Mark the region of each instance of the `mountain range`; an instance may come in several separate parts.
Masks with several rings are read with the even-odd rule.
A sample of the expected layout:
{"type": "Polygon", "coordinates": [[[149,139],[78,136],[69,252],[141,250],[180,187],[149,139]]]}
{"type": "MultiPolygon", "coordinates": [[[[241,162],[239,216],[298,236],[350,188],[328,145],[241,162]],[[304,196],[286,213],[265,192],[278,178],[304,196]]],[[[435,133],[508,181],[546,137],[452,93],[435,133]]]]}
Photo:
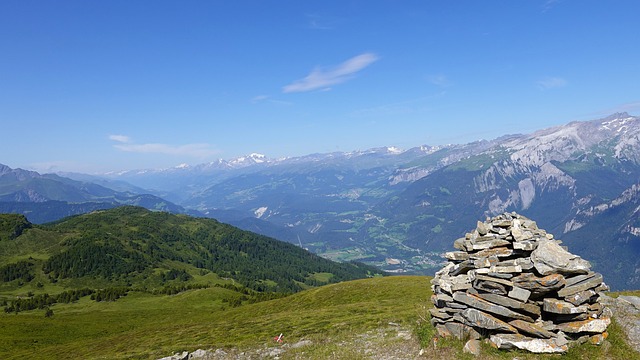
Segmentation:
{"type": "MultiPolygon", "coordinates": [[[[614,289],[639,288],[640,281],[640,221],[637,213],[640,209],[640,118],[626,113],[617,113],[602,119],[576,122],[527,134],[510,135],[487,141],[439,146],[422,146],[406,150],[390,147],[351,152],[341,152],[277,159],[255,154],[229,161],[222,160],[195,166],[182,165],[171,169],[129,171],[105,174],[98,177],[76,174],[43,175],[0,167],[0,209],[7,209],[6,204],[29,204],[62,201],[72,205],[107,202],[113,205],[134,202],[142,197],[149,200],[149,207],[178,212],[192,212],[296,244],[328,258],[338,260],[359,260],[393,272],[431,273],[440,267],[442,252],[452,249],[452,242],[475,226],[476,221],[499,213],[515,211],[537,221],[540,226],[564,241],[571,251],[590,261],[614,289]]],[[[26,216],[35,216],[35,209],[26,216]]]]}
{"type": "Polygon", "coordinates": [[[124,205],[135,205],[144,207],[149,209],[195,215],[200,215],[195,211],[191,211],[157,196],[148,191],[123,182],[113,181],[87,176],[77,175],[84,180],[76,180],[55,174],[40,174],[34,171],[29,171],[21,169],[12,169],[5,165],[0,164],[0,213],[18,213],[27,215],[30,221],[36,223],[43,223],[57,220],[63,217],[84,213],[100,209],[106,209],[124,205]]]}

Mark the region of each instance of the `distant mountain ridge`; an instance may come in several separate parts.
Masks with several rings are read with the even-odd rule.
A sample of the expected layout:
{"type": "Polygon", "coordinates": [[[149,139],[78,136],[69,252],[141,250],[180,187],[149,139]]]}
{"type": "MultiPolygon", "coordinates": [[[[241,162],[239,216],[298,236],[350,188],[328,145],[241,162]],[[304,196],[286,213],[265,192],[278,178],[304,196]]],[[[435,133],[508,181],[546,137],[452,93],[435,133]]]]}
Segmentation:
{"type": "Polygon", "coordinates": [[[187,213],[198,214],[156,196],[130,186],[129,189],[137,190],[141,192],[123,191],[118,191],[90,181],[79,181],[53,174],[41,174],[37,172],[20,169],[12,169],[5,165],[0,164],[0,212],[27,214],[30,220],[36,223],[42,223],[57,220],[63,217],[100,209],[107,209],[122,205],[137,205],[156,210],[162,210],[177,213],[187,213]]]}
{"type": "MultiPolygon", "coordinates": [[[[516,211],[530,217],[577,249],[590,248],[585,244],[599,242],[592,235],[590,239],[579,238],[577,230],[589,223],[611,223],[612,210],[588,217],[591,208],[598,209],[630,192],[640,181],[640,118],[619,112],[603,119],[571,123],[525,135],[510,135],[489,141],[480,141],[468,144],[413,148],[402,152],[388,147],[348,153],[315,154],[303,157],[264,162],[218,176],[207,177],[207,182],[191,182],[189,192],[180,203],[186,207],[221,216],[221,220],[254,228],[261,228],[270,235],[300,244],[326,256],[337,259],[361,259],[390,270],[430,272],[440,260],[440,253],[450,248],[452,241],[477,220],[506,211],[516,211]],[[264,222],[276,225],[269,228],[264,222]]],[[[633,275],[640,265],[630,257],[610,282],[617,288],[640,287],[633,275]]],[[[611,244],[606,251],[591,255],[578,253],[588,259],[594,259],[598,270],[606,273],[613,258],[610,249],[619,249],[611,244]]],[[[623,236],[637,237],[634,231],[622,233],[615,228],[598,235],[602,241],[616,242],[623,236]]],[[[633,247],[623,249],[628,253],[640,255],[633,247]]],[[[629,213],[622,220],[632,222],[633,215],[629,213]]]]}
{"type": "Polygon", "coordinates": [[[291,158],[271,159],[263,155],[255,154],[232,160],[160,170],[143,170],[104,175],[110,181],[124,181],[207,216],[299,245],[331,259],[342,260],[361,260],[389,271],[431,273],[440,266],[442,252],[451,249],[452,242],[480,219],[503,212],[515,211],[539,222],[541,226],[565,241],[575,253],[593,262],[596,270],[610,277],[609,283],[616,289],[640,287],[640,250],[638,246],[640,231],[635,207],[640,181],[640,118],[626,113],[618,113],[601,119],[574,122],[528,134],[508,135],[492,140],[442,146],[421,146],[403,151],[393,147],[383,147],[362,151],[315,154],[291,158]]]}

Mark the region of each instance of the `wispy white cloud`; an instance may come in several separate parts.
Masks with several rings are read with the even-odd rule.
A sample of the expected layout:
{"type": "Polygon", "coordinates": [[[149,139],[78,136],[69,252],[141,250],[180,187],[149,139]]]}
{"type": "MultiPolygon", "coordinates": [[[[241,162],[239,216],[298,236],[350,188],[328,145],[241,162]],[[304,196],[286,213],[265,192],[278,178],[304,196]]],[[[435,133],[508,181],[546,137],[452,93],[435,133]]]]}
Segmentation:
{"type": "Polygon", "coordinates": [[[127,143],[131,142],[131,140],[128,136],[124,135],[109,135],[109,139],[115,141],[122,143],[127,143]]]}
{"type": "Polygon", "coordinates": [[[267,103],[282,106],[290,106],[294,104],[291,102],[282,100],[274,99],[267,95],[259,95],[252,98],[251,102],[255,104],[260,103],[267,103]]]}
{"type": "Polygon", "coordinates": [[[255,103],[263,101],[269,99],[269,96],[267,95],[257,95],[251,99],[251,102],[255,103]]]}
{"type": "Polygon", "coordinates": [[[362,70],[379,59],[378,56],[372,53],[365,53],[354,57],[334,67],[326,69],[320,68],[316,68],[307,76],[283,87],[283,93],[304,92],[320,89],[326,89],[333,85],[342,83],[352,78],[354,74],[362,70]]]}
{"type": "Polygon", "coordinates": [[[559,88],[567,86],[568,82],[564,78],[556,77],[546,77],[542,79],[537,81],[536,83],[539,88],[545,90],[543,89],[559,88]]]}
{"type": "Polygon", "coordinates": [[[454,84],[449,80],[447,76],[443,74],[433,74],[435,75],[431,75],[427,76],[427,80],[431,83],[437,86],[442,87],[448,87],[454,84]]]}
{"type": "Polygon", "coordinates": [[[640,111],[640,101],[634,101],[636,102],[631,102],[623,104],[615,108],[615,112],[623,112],[636,111],[640,111]]]}
{"type": "Polygon", "coordinates": [[[556,4],[557,4],[562,0],[548,0],[543,4],[542,11],[543,13],[548,11],[553,8],[556,4]]]}
{"type": "Polygon", "coordinates": [[[209,157],[220,153],[221,152],[211,147],[211,145],[203,143],[179,145],[173,145],[158,143],[136,144],[127,136],[120,135],[110,135],[109,139],[118,142],[112,146],[120,151],[138,153],[155,154],[176,155],[203,158],[209,157]]]}
{"type": "Polygon", "coordinates": [[[330,30],[334,29],[334,25],[335,21],[330,18],[316,14],[307,14],[308,21],[308,25],[310,29],[319,30],[330,30]]]}
{"type": "Polygon", "coordinates": [[[640,111],[640,100],[637,101],[625,103],[609,108],[594,112],[589,114],[589,117],[598,116],[606,116],[610,115],[614,113],[627,112],[635,113],[640,111]]]}
{"type": "Polygon", "coordinates": [[[365,108],[354,111],[350,113],[350,116],[355,117],[388,116],[408,114],[419,113],[429,111],[433,99],[440,98],[446,94],[445,90],[440,92],[426,96],[393,103],[385,104],[369,108],[365,108]]]}

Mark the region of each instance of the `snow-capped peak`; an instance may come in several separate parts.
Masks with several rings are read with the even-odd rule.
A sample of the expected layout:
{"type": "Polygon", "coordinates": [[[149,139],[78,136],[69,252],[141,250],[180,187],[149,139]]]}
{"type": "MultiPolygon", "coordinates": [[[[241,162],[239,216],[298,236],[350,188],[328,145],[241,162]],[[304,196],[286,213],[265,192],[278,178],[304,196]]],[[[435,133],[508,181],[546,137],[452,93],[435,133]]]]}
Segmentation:
{"type": "Polygon", "coordinates": [[[628,129],[628,124],[638,119],[637,118],[630,116],[626,113],[622,113],[620,114],[616,114],[613,116],[606,119],[601,124],[599,130],[604,130],[620,132],[626,132],[628,129]]]}
{"type": "Polygon", "coordinates": [[[403,150],[394,146],[391,146],[387,147],[387,152],[393,154],[400,154],[404,152],[403,150]]]}
{"type": "Polygon", "coordinates": [[[239,157],[235,159],[229,161],[229,164],[233,166],[248,166],[248,165],[265,163],[269,160],[267,158],[264,154],[256,153],[251,153],[251,154],[244,156],[239,157]]]}
{"type": "Polygon", "coordinates": [[[255,161],[257,163],[262,163],[262,162],[266,161],[266,157],[264,154],[256,153],[251,153],[248,157],[255,161]]]}

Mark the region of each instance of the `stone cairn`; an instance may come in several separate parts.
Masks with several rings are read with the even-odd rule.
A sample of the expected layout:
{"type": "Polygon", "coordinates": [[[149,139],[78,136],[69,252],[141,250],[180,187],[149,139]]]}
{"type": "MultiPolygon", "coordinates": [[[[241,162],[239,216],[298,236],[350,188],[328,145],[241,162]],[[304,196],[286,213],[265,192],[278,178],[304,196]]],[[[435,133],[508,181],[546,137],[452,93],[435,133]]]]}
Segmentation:
{"type": "Polygon", "coordinates": [[[601,292],[609,290],[601,274],[591,271],[589,262],[567,251],[553,235],[538,227],[534,221],[515,213],[505,213],[483,222],[478,221],[476,229],[454,242],[454,247],[460,251],[446,252],[447,265],[437,272],[432,282],[434,308],[430,309],[432,323],[440,336],[475,339],[486,338],[494,346],[501,349],[519,348],[537,353],[564,353],[573,344],[589,341],[594,344],[600,345],[607,336],[606,328],[610,323],[611,311],[602,305],[599,300],[601,292]]]}

